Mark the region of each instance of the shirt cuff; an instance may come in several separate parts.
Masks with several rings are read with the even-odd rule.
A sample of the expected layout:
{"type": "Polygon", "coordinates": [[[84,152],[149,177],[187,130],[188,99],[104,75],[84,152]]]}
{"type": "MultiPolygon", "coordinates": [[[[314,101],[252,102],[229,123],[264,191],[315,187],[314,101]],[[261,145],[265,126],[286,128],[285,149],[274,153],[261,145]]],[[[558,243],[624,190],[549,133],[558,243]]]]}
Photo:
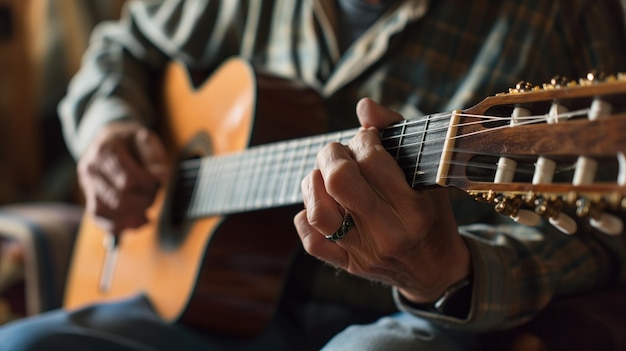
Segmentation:
{"type": "Polygon", "coordinates": [[[473,278],[471,302],[467,318],[459,318],[438,313],[415,308],[402,296],[396,288],[393,289],[393,298],[398,308],[403,311],[427,320],[434,324],[452,329],[477,332],[487,331],[501,328],[511,306],[516,301],[510,301],[510,296],[514,296],[507,290],[511,288],[511,273],[506,262],[497,249],[495,243],[472,235],[459,229],[467,244],[471,254],[473,270],[473,278]]]}

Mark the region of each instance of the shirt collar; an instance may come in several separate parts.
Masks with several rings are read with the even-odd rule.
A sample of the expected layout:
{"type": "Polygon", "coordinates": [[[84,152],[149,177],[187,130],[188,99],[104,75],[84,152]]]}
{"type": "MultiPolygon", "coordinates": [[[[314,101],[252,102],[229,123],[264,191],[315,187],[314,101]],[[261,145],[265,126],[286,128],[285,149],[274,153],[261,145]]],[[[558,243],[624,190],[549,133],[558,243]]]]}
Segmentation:
{"type": "Polygon", "coordinates": [[[324,86],[322,93],[327,97],[355,78],[382,57],[388,48],[389,41],[392,35],[401,31],[410,23],[418,20],[423,17],[428,8],[429,0],[402,0],[379,19],[352,44],[342,56],[339,47],[338,37],[337,10],[336,0],[312,0],[315,14],[319,21],[324,36],[327,41],[331,57],[336,68],[324,86]]]}

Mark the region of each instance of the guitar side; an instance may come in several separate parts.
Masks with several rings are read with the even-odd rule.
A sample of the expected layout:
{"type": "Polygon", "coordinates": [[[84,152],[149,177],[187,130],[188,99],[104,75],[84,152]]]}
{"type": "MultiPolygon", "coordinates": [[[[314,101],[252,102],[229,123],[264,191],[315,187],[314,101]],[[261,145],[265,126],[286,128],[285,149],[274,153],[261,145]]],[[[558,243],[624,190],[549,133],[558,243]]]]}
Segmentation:
{"type": "MultiPolygon", "coordinates": [[[[180,322],[198,328],[238,335],[254,335],[263,329],[271,317],[279,298],[293,257],[300,245],[290,220],[297,209],[293,207],[278,208],[226,216],[214,216],[185,220],[179,224],[171,222],[172,198],[176,192],[173,179],[170,185],[162,188],[148,214],[149,223],[141,228],[125,232],[119,242],[117,260],[108,291],[100,291],[100,282],[106,251],[103,245],[106,236],[88,215],[84,217],[76,243],[68,277],[64,306],[71,309],[94,303],[119,300],[142,293],[148,296],[159,314],[167,321],[180,322]]],[[[292,82],[258,73],[245,61],[234,59],[224,64],[199,88],[192,88],[186,69],[173,63],[166,72],[163,96],[164,115],[162,134],[174,164],[183,159],[229,153],[244,150],[248,146],[323,132],[326,118],[322,99],[313,91],[301,85],[294,86],[292,82]]]]}

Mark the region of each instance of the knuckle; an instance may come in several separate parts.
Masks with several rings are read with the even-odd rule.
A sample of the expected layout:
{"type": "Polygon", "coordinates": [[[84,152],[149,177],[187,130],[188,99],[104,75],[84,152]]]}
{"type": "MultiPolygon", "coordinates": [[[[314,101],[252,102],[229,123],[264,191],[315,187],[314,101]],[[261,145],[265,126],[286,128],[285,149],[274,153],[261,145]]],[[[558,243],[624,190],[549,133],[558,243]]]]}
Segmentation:
{"type": "Polygon", "coordinates": [[[78,175],[85,177],[94,174],[98,174],[99,165],[95,162],[88,158],[83,158],[77,163],[76,170],[78,175]]]}
{"type": "Polygon", "coordinates": [[[334,161],[338,158],[342,157],[346,152],[346,147],[338,142],[330,142],[321,148],[317,155],[317,162],[320,167],[332,165],[334,161]]]}
{"type": "Polygon", "coordinates": [[[133,178],[135,177],[131,177],[125,172],[119,172],[115,177],[115,182],[121,191],[127,191],[131,190],[137,185],[137,181],[133,178]]]}
{"type": "Polygon", "coordinates": [[[307,208],[307,220],[310,226],[314,228],[320,228],[323,219],[322,210],[320,206],[309,206],[309,208],[307,208]]]}
{"type": "Polygon", "coordinates": [[[302,242],[304,250],[309,254],[315,257],[319,257],[323,254],[324,250],[322,243],[324,243],[320,240],[315,240],[319,238],[315,238],[311,235],[309,235],[303,238],[302,237],[302,242]]]}
{"type": "Polygon", "coordinates": [[[325,186],[329,194],[336,194],[340,192],[354,182],[355,175],[358,174],[358,168],[356,164],[347,160],[342,160],[335,163],[332,168],[330,168],[326,174],[324,181],[325,186]]]}
{"type": "Polygon", "coordinates": [[[107,218],[109,218],[110,214],[110,207],[106,202],[101,199],[96,198],[93,202],[92,200],[92,205],[90,208],[93,213],[96,217],[107,218]]]}

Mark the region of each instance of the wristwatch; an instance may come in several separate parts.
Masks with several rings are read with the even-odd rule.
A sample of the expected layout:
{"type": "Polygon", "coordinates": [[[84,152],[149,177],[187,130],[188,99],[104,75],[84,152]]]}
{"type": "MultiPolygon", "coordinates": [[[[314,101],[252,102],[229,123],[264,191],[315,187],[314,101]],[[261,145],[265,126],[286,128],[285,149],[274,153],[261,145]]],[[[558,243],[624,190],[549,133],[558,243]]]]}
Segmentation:
{"type": "Polygon", "coordinates": [[[406,298],[403,298],[404,302],[410,306],[417,309],[441,314],[464,319],[468,316],[471,305],[472,290],[473,284],[473,276],[468,276],[448,288],[436,301],[428,303],[416,303],[408,301],[406,298]]]}

